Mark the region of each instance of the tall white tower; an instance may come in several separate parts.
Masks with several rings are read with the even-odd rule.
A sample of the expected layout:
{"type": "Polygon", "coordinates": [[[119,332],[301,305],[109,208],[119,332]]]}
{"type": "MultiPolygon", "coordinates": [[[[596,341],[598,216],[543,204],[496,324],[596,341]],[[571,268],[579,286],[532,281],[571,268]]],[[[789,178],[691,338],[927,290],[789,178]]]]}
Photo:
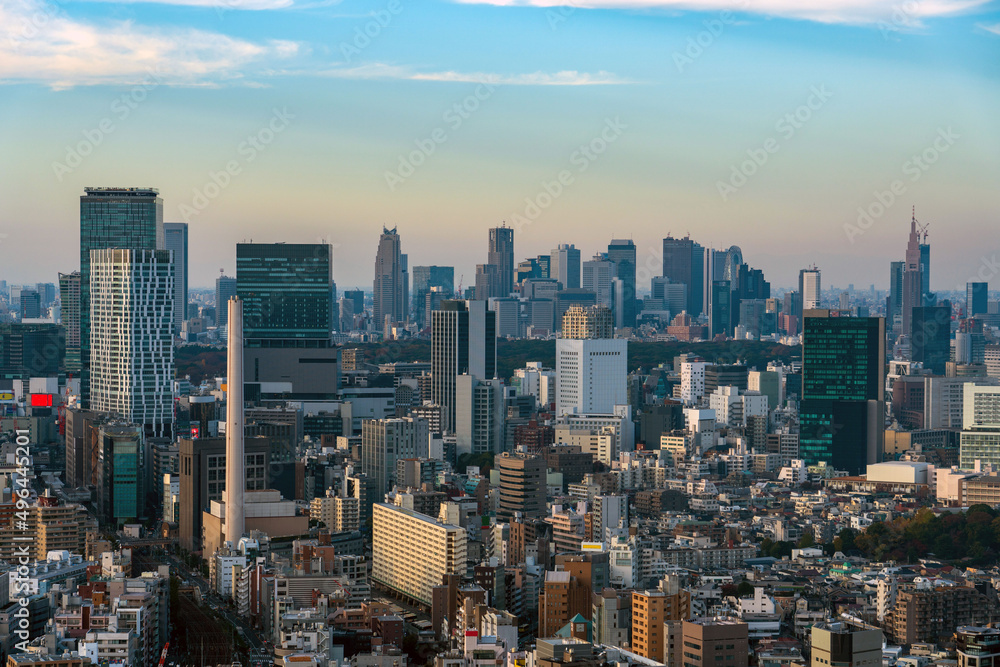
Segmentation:
{"type": "Polygon", "coordinates": [[[243,349],[243,305],[241,300],[234,296],[228,301],[227,368],[226,464],[225,511],[225,540],[236,546],[244,533],[245,524],[244,511],[245,469],[244,438],[245,433],[244,416],[243,349]]]}

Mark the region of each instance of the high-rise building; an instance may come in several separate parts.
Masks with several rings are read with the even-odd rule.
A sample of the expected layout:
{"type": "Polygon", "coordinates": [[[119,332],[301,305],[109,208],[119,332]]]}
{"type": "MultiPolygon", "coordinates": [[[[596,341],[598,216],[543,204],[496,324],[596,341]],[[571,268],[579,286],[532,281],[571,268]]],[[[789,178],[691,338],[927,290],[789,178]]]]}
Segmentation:
{"type": "Polygon", "coordinates": [[[566,339],[610,339],[614,337],[614,321],[611,310],[607,306],[597,305],[588,307],[572,306],[564,313],[562,321],[562,337],[566,339]]]}
{"type": "Polygon", "coordinates": [[[969,470],[974,469],[976,462],[993,465],[995,470],[1000,463],[1000,386],[981,386],[970,382],[963,385],[963,400],[962,431],[960,437],[960,467],[969,470]]]}
{"type": "Polygon", "coordinates": [[[42,317],[42,303],[41,296],[36,290],[30,289],[23,289],[20,294],[19,305],[21,320],[38,319],[42,317]]]}
{"type": "Polygon", "coordinates": [[[555,279],[562,285],[562,289],[576,289],[581,287],[581,258],[580,251],[572,244],[559,244],[550,254],[549,277],[555,279]]]}
{"type": "MultiPolygon", "coordinates": [[[[241,243],[237,245],[237,259],[236,294],[243,303],[244,347],[266,347],[322,348],[329,347],[332,305],[330,295],[332,276],[331,252],[329,244],[241,243]]],[[[217,307],[226,308],[225,302],[217,307]]]]}
{"type": "Polygon", "coordinates": [[[613,414],[616,406],[627,405],[627,339],[558,339],[556,346],[556,400],[557,416],[575,413],[586,414],[613,414]]]}
{"type": "Polygon", "coordinates": [[[552,637],[575,618],[580,617],[586,619],[591,612],[591,604],[592,590],[588,583],[568,571],[546,571],[538,603],[538,634],[540,638],[552,637]]]}
{"type": "Polygon", "coordinates": [[[822,667],[832,665],[840,667],[871,667],[880,665],[882,661],[883,634],[881,630],[855,630],[842,623],[816,624],[811,629],[811,667],[822,667]]]}
{"type": "Polygon", "coordinates": [[[495,464],[500,477],[499,498],[497,517],[500,522],[509,522],[519,513],[526,519],[543,518],[546,513],[546,461],[542,456],[514,454],[505,452],[495,458],[495,464]]]}
{"type": "Polygon", "coordinates": [[[910,322],[910,342],[911,360],[921,362],[924,368],[938,375],[944,375],[951,351],[951,303],[946,300],[937,305],[916,306],[911,309],[910,322]]]}
{"type": "Polygon", "coordinates": [[[244,495],[246,483],[245,448],[246,425],[245,419],[243,354],[244,350],[243,301],[238,297],[233,297],[224,305],[228,310],[227,343],[226,431],[226,445],[225,506],[225,537],[231,548],[235,548],[243,536],[245,527],[245,510],[244,495]]]}
{"type": "Polygon", "coordinates": [[[59,278],[61,310],[61,322],[65,332],[65,372],[79,378],[81,366],[80,356],[81,338],[81,314],[80,310],[81,288],[81,273],[77,271],[68,274],[60,273],[59,278]]]}
{"type": "Polygon", "coordinates": [[[392,505],[380,503],[373,505],[372,578],[375,583],[400,593],[427,606],[432,603],[432,590],[441,583],[445,575],[464,575],[466,571],[467,535],[464,528],[439,522],[432,517],[392,505]]]}
{"type": "Polygon", "coordinates": [[[597,304],[610,309],[615,305],[613,299],[612,281],[615,277],[615,265],[606,254],[599,253],[589,260],[582,263],[582,289],[595,292],[597,304]]]}
{"type": "Polygon", "coordinates": [[[459,457],[464,454],[497,454],[503,449],[504,443],[505,415],[504,386],[500,379],[479,379],[472,375],[458,375],[456,379],[456,453],[459,457]]]}
{"type": "Polygon", "coordinates": [[[614,277],[622,281],[622,290],[621,297],[615,302],[616,312],[622,313],[616,321],[616,326],[630,328],[635,326],[636,310],[636,247],[631,239],[614,239],[609,244],[607,254],[608,260],[614,263],[615,271],[614,277]]]}
{"type": "Polygon", "coordinates": [[[988,282],[969,282],[966,286],[967,293],[966,300],[965,317],[968,318],[988,313],[988,282]]]}
{"type": "Polygon", "coordinates": [[[933,296],[930,290],[930,245],[926,242],[927,232],[926,225],[922,230],[925,242],[919,244],[919,250],[921,273],[921,303],[925,304],[929,304],[933,302],[933,296]]]}
{"type": "Polygon", "coordinates": [[[501,227],[489,229],[488,264],[496,266],[499,278],[498,293],[490,296],[508,297],[514,290],[514,248],[513,229],[502,225],[501,227]]]}
{"type": "Polygon", "coordinates": [[[228,323],[228,311],[227,304],[230,298],[236,296],[237,292],[237,278],[221,275],[216,279],[215,293],[216,313],[216,323],[219,329],[225,329],[228,323]]]}
{"type": "Polygon", "coordinates": [[[144,496],[145,491],[143,487],[145,452],[143,427],[139,425],[118,423],[101,425],[97,437],[96,452],[98,463],[96,467],[97,477],[97,500],[96,505],[101,523],[117,525],[134,522],[145,515],[144,496]]]}
{"type": "Polygon", "coordinates": [[[798,291],[801,296],[801,307],[802,311],[820,308],[821,294],[821,274],[819,269],[814,266],[810,268],[800,270],[799,277],[799,289],[798,291]]]}
{"type": "MultiPolygon", "coordinates": [[[[664,629],[666,623],[684,621],[691,616],[691,601],[689,592],[679,587],[676,581],[668,580],[670,585],[669,590],[652,590],[634,591],[632,597],[632,649],[638,654],[653,660],[662,661],[665,651],[665,638],[664,629]]],[[[712,665],[712,662],[705,662],[704,665],[712,665]]]]}
{"type": "Polygon", "coordinates": [[[8,380],[17,379],[26,381],[34,377],[54,377],[63,372],[65,348],[63,328],[59,325],[50,323],[10,323],[0,325],[0,379],[8,380]]]}
{"type": "Polygon", "coordinates": [[[375,263],[375,276],[373,288],[374,310],[374,321],[377,329],[381,331],[387,319],[391,322],[401,322],[406,319],[404,291],[404,281],[400,238],[395,227],[391,230],[384,228],[379,240],[375,263]]]}
{"type": "Polygon", "coordinates": [[[412,282],[414,311],[416,321],[420,327],[429,327],[429,321],[426,309],[426,295],[435,287],[439,287],[444,294],[444,298],[451,298],[454,291],[454,267],[448,266],[415,266],[412,270],[412,282]]]}
{"type": "Polygon", "coordinates": [[[460,375],[470,375],[483,380],[493,379],[496,375],[496,313],[488,309],[485,301],[468,301],[448,300],[441,303],[441,309],[432,311],[431,356],[432,381],[431,388],[431,400],[442,408],[442,430],[451,433],[455,432],[456,418],[456,378],[460,375]]]}
{"type": "Polygon", "coordinates": [[[808,466],[824,462],[837,470],[845,470],[852,474],[862,473],[868,464],[877,463],[881,454],[884,435],[885,349],[885,318],[838,317],[835,311],[817,310],[804,311],[803,346],[802,398],[800,406],[800,454],[808,466]]]}
{"type": "Polygon", "coordinates": [[[717,280],[712,282],[712,293],[709,314],[709,321],[710,335],[714,337],[720,335],[729,337],[732,333],[731,323],[733,318],[732,311],[732,293],[730,282],[726,280],[717,280]]]}
{"type": "Polygon", "coordinates": [[[171,437],[173,428],[173,360],[174,266],[167,250],[105,249],[92,251],[89,265],[90,291],[91,408],[96,411],[114,414],[134,424],[142,425],[149,437],[171,437]]]}
{"type": "Polygon", "coordinates": [[[977,667],[987,664],[996,664],[1000,657],[1000,630],[987,627],[964,626],[956,628],[955,636],[956,642],[957,667],[977,667]]]}
{"type": "Polygon", "coordinates": [[[891,331],[897,330],[901,326],[903,283],[903,275],[906,262],[898,261],[890,263],[890,286],[887,304],[887,329],[891,331]]]}
{"type": "Polygon", "coordinates": [[[663,239],[662,270],[662,275],[673,282],[682,283],[687,286],[687,311],[693,318],[702,314],[704,282],[704,273],[705,255],[703,247],[688,237],[677,239],[669,236],[663,239]]]}
{"type": "Polygon", "coordinates": [[[186,318],[186,314],[188,303],[188,223],[164,223],[164,229],[165,249],[171,251],[174,264],[174,311],[173,325],[175,334],[180,332],[181,324],[186,318]]]}
{"type": "Polygon", "coordinates": [[[91,251],[113,248],[144,250],[164,249],[165,244],[162,209],[163,203],[156,188],[87,187],[80,199],[80,310],[81,345],[81,402],[84,408],[90,403],[90,321],[91,251]]]}
{"type": "Polygon", "coordinates": [[[499,269],[495,264],[480,264],[476,266],[475,287],[475,296],[476,300],[486,300],[501,296],[500,276],[499,269]]]}
{"type": "Polygon", "coordinates": [[[909,334],[912,329],[911,325],[912,309],[923,304],[922,292],[923,286],[921,251],[915,213],[911,220],[911,227],[908,240],[903,271],[901,314],[902,330],[903,334],[909,334]]]}
{"type": "Polygon", "coordinates": [[[362,424],[362,440],[361,444],[362,470],[367,476],[375,480],[376,492],[380,498],[394,485],[398,460],[410,458],[427,458],[429,445],[429,425],[426,419],[405,417],[399,418],[364,420],[362,424]]]}

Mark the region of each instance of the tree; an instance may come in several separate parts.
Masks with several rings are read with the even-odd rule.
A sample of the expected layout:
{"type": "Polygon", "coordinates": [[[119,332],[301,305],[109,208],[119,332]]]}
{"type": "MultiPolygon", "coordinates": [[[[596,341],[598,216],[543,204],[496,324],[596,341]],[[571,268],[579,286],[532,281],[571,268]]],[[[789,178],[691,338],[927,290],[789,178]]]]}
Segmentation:
{"type": "Polygon", "coordinates": [[[797,546],[801,549],[809,548],[815,546],[815,540],[813,532],[806,532],[800,539],[797,546]]]}
{"type": "Polygon", "coordinates": [[[737,596],[741,598],[746,597],[753,597],[755,593],[755,587],[747,581],[745,580],[738,585],[736,592],[737,596]]]}

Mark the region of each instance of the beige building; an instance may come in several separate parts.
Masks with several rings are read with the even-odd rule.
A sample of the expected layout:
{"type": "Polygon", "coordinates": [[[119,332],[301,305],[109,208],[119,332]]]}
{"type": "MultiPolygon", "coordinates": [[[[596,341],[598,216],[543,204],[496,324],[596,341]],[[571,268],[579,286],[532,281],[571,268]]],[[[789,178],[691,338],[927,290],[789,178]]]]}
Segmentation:
{"type": "Polygon", "coordinates": [[[314,498],[310,504],[310,519],[321,523],[333,532],[359,531],[360,509],[359,499],[352,497],[331,496],[327,496],[314,498]]]}
{"type": "Polygon", "coordinates": [[[562,317],[562,337],[569,339],[609,339],[614,337],[614,318],[611,310],[605,306],[598,305],[585,308],[581,306],[570,306],[562,317]]]}
{"type": "MultiPolygon", "coordinates": [[[[249,535],[254,530],[259,530],[270,538],[295,537],[309,534],[309,517],[304,514],[298,515],[295,502],[283,499],[279,491],[270,489],[258,491],[245,491],[244,520],[245,534],[249,535]]],[[[224,545],[225,502],[212,500],[210,506],[210,510],[202,513],[204,553],[209,556],[224,545]]]]}
{"type": "Polygon", "coordinates": [[[651,660],[661,661],[668,652],[667,639],[668,635],[665,631],[665,623],[670,622],[683,621],[690,617],[691,605],[690,593],[674,585],[671,591],[656,590],[634,591],[632,595],[632,651],[651,660]]]}
{"type": "Polygon", "coordinates": [[[841,623],[814,625],[811,630],[811,667],[829,667],[833,665],[840,667],[880,667],[882,663],[882,653],[883,635],[881,630],[854,630],[841,623]]]}
{"type": "Polygon", "coordinates": [[[9,522],[0,528],[0,560],[16,562],[15,552],[25,543],[21,540],[25,537],[31,537],[29,555],[32,560],[45,560],[49,551],[66,551],[89,558],[93,556],[93,544],[96,537],[98,526],[97,522],[83,506],[75,504],[56,505],[54,498],[41,497],[38,504],[26,508],[27,517],[24,526],[18,523],[19,519],[11,513],[9,522]]]}
{"type": "Polygon", "coordinates": [[[380,503],[373,506],[373,582],[402,594],[419,603],[429,607],[432,600],[432,589],[441,584],[445,574],[464,575],[466,571],[467,535],[464,528],[438,522],[432,517],[392,505],[380,503]]]}

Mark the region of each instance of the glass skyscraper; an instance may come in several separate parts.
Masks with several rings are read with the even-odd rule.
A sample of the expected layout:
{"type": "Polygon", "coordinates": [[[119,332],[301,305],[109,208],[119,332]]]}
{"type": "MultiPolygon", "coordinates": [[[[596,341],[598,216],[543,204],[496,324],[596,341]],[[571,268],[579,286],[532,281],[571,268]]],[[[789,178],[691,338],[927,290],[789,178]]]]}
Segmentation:
{"type": "MultiPolygon", "coordinates": [[[[244,303],[244,338],[246,347],[328,347],[330,343],[332,270],[330,246],[326,244],[242,243],[237,245],[236,293],[244,303]]],[[[226,308],[225,303],[216,306],[226,308]]]]}
{"type": "Polygon", "coordinates": [[[90,279],[91,251],[115,248],[142,250],[165,249],[165,240],[163,222],[163,203],[156,188],[87,187],[80,201],[80,317],[81,399],[84,407],[89,406],[90,346],[90,279]]]}
{"type": "Polygon", "coordinates": [[[175,334],[180,332],[182,322],[186,319],[188,300],[188,223],[164,223],[165,249],[172,251],[172,256],[175,267],[174,310],[173,325],[175,334]]]}
{"type": "Polygon", "coordinates": [[[616,321],[616,326],[624,328],[631,328],[635,326],[636,314],[636,247],[631,239],[615,239],[610,242],[607,251],[607,257],[615,266],[614,277],[622,281],[620,305],[616,303],[616,312],[621,312],[620,321],[616,321]]]}
{"type": "Polygon", "coordinates": [[[803,350],[802,399],[800,407],[800,456],[809,466],[823,463],[852,474],[860,474],[868,465],[881,459],[884,434],[884,398],[885,322],[884,318],[864,318],[840,317],[828,310],[815,310],[803,321],[803,350]]]}

